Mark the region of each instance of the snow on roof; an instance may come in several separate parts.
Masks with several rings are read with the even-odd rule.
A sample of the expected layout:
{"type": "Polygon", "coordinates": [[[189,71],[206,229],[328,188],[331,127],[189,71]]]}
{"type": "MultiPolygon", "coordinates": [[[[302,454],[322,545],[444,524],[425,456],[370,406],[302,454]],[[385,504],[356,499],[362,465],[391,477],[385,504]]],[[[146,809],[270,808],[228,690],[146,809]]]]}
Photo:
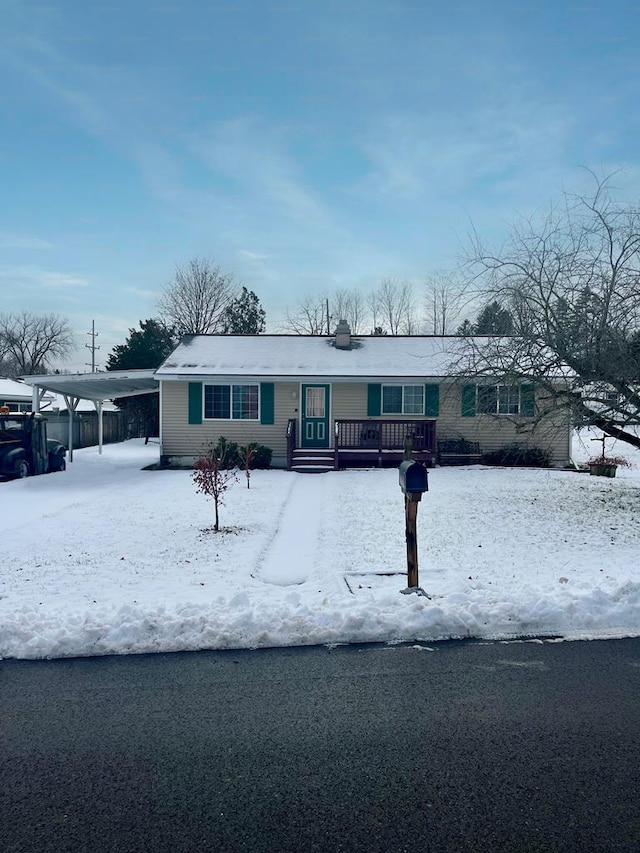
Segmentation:
{"type": "Polygon", "coordinates": [[[228,376],[303,377],[307,376],[339,378],[362,377],[434,377],[447,375],[455,353],[455,345],[459,338],[438,336],[369,336],[353,335],[350,349],[337,349],[334,336],[268,335],[195,335],[185,337],[175,350],[155,372],[158,379],[169,379],[190,376],[228,376]]]}
{"type": "Polygon", "coordinates": [[[6,378],[0,378],[0,397],[4,399],[9,398],[15,400],[19,400],[30,401],[32,397],[32,392],[30,387],[26,386],[22,383],[6,378]]]}
{"type": "Polygon", "coordinates": [[[146,393],[154,393],[158,391],[158,383],[154,376],[153,368],[142,370],[115,371],[75,374],[65,374],[29,376],[23,377],[25,382],[30,385],[35,385],[50,392],[88,400],[100,401],[146,393]]]}
{"type": "Polygon", "coordinates": [[[32,387],[23,382],[7,378],[0,378],[0,399],[29,403],[32,401],[32,387]]]}
{"type": "MultiPolygon", "coordinates": [[[[32,386],[24,382],[0,377],[0,401],[9,401],[19,403],[32,403],[32,386]]],[[[67,406],[63,395],[48,391],[44,394],[40,403],[40,409],[43,414],[67,410],[67,406]]],[[[90,400],[81,399],[76,408],[76,412],[96,412],[95,404],[90,400]]],[[[103,405],[103,411],[118,411],[117,407],[106,400],[103,405]]]]}

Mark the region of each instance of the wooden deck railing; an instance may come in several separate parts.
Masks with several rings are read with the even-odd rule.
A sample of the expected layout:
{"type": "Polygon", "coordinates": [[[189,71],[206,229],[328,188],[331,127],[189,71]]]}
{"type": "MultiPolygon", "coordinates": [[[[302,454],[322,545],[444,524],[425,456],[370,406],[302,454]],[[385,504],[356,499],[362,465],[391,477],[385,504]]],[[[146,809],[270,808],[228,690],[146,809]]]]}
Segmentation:
{"type": "Polygon", "coordinates": [[[435,436],[435,420],[404,421],[396,420],[337,420],[335,424],[335,444],[338,449],[359,449],[402,450],[406,439],[411,437],[414,450],[422,450],[435,451],[436,447],[435,436]]]}
{"type": "Polygon", "coordinates": [[[336,468],[339,467],[339,459],[341,451],[352,451],[356,452],[369,451],[370,456],[376,453],[379,461],[385,452],[403,452],[406,439],[411,439],[413,451],[417,454],[434,462],[436,455],[436,420],[379,420],[336,420],[335,425],[334,450],[336,468]]]}
{"type": "MultiPolygon", "coordinates": [[[[436,420],[399,420],[371,419],[369,420],[335,420],[333,453],[335,468],[356,465],[380,465],[401,461],[406,440],[410,439],[415,458],[428,464],[435,464],[437,455],[436,420]]],[[[289,419],[287,424],[286,443],[287,468],[291,468],[297,446],[297,419],[289,419]]]]}

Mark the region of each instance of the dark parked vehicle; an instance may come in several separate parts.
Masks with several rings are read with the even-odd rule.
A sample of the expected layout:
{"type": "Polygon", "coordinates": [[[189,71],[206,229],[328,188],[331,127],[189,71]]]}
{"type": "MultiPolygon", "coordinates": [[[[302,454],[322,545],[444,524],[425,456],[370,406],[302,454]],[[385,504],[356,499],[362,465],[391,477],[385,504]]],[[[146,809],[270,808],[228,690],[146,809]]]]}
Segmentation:
{"type": "Polygon", "coordinates": [[[66,449],[60,442],[47,439],[46,420],[42,415],[35,413],[8,412],[3,406],[0,410],[0,475],[21,478],[34,474],[40,474],[64,470],[66,466],[65,459],[66,449]]]}

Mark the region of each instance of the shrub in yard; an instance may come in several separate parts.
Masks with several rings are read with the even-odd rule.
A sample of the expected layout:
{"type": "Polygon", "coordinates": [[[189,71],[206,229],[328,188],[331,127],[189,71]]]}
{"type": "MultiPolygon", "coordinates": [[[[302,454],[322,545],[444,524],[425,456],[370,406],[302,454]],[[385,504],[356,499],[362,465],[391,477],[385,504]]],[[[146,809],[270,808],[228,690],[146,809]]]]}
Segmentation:
{"type": "Polygon", "coordinates": [[[251,464],[251,468],[256,469],[266,469],[270,467],[272,458],[272,449],[266,446],[260,444],[252,443],[253,451],[251,464]]]}
{"type": "Polygon", "coordinates": [[[252,442],[241,447],[235,442],[227,439],[222,435],[218,440],[216,447],[217,452],[224,460],[223,465],[227,468],[238,468],[245,471],[245,464],[244,460],[247,448],[251,448],[251,457],[250,470],[270,468],[272,456],[272,449],[256,442],[252,442]]]}
{"type": "Polygon", "coordinates": [[[481,464],[511,467],[550,467],[550,456],[548,452],[536,447],[525,448],[517,444],[510,444],[496,450],[484,453],[481,458],[481,464]]]}
{"type": "Polygon", "coordinates": [[[239,467],[238,445],[236,442],[227,440],[224,436],[220,436],[214,449],[220,460],[221,466],[227,469],[230,469],[239,467]]]}

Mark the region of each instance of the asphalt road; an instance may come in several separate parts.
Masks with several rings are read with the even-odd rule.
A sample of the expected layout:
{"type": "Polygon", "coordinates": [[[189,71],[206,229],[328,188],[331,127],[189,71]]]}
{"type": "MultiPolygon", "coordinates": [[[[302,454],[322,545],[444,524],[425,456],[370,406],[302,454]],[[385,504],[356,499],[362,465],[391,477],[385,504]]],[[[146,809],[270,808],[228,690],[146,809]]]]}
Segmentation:
{"type": "Polygon", "coordinates": [[[396,853],[411,851],[442,853],[637,852],[640,848],[640,639],[585,643],[443,643],[427,648],[366,646],[118,657],[41,662],[0,662],[0,848],[3,853],[92,853],[234,851],[396,853]]]}

